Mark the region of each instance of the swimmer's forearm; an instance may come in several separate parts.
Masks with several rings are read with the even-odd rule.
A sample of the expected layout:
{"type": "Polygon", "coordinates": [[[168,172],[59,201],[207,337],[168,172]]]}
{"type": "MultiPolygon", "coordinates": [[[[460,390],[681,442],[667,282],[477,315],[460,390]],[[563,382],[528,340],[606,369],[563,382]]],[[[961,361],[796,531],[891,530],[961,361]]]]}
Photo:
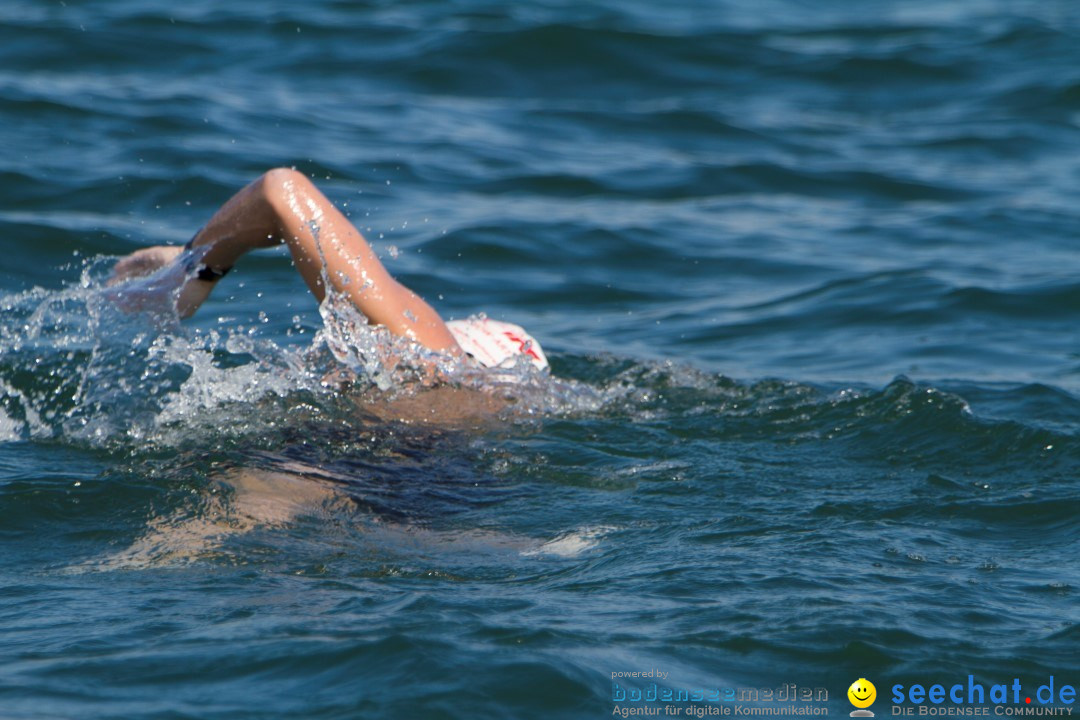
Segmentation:
{"type": "Polygon", "coordinates": [[[224,272],[230,268],[246,253],[254,249],[276,246],[284,241],[282,229],[267,198],[264,175],[248,185],[229,200],[194,237],[189,244],[193,250],[200,251],[201,262],[213,271],[224,272]]]}
{"type": "Polygon", "coordinates": [[[263,175],[233,196],[189,242],[187,248],[190,252],[187,262],[196,262],[201,272],[189,276],[177,297],[177,310],[181,317],[190,317],[208,297],[216,284],[244,254],[253,250],[283,243],[282,227],[275,220],[276,214],[269,204],[265,187],[267,176],[263,175]]]}

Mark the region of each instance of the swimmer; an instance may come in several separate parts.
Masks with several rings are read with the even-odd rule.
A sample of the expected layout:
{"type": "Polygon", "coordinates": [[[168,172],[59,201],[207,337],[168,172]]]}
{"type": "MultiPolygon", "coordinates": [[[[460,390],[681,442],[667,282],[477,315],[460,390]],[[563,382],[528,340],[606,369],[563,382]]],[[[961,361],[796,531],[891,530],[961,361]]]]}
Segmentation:
{"type": "Polygon", "coordinates": [[[244,254],[256,249],[286,244],[297,268],[316,300],[321,303],[327,293],[326,282],[338,293],[348,298],[372,325],[380,325],[431,350],[469,359],[482,367],[506,366],[523,359],[542,371],[549,366],[540,345],[519,326],[483,318],[445,322],[429,304],[390,275],[356,227],[301,173],[293,169],[281,168],[268,171],[228,200],[186,246],[155,246],[136,251],[117,262],[108,284],[115,285],[149,275],[156,282],[140,290],[132,290],[120,301],[135,307],[154,293],[168,292],[175,300],[176,311],[182,318],[191,316],[244,254]]]}
{"type": "MultiPolygon", "coordinates": [[[[320,304],[330,291],[349,299],[370,323],[432,350],[484,368],[509,367],[521,361],[544,372],[549,367],[540,345],[518,326],[482,318],[445,322],[429,304],[390,275],[357,228],[302,174],[292,169],[271,169],[228,200],[185,246],[149,246],[118,260],[108,281],[115,301],[124,309],[155,308],[169,302],[180,317],[190,317],[245,253],[261,248],[287,244],[295,266],[320,304]]],[[[349,478],[335,483],[326,469],[280,462],[274,470],[251,467],[232,467],[211,477],[212,486],[225,491],[208,493],[201,513],[183,511],[153,520],[130,548],[91,565],[103,569],[189,562],[215,552],[227,538],[261,527],[280,527],[307,513],[345,512],[352,506],[344,490],[349,478]]],[[[437,385],[417,394],[402,394],[387,398],[354,397],[375,420],[448,429],[482,428],[509,406],[509,398],[469,388],[437,385]]],[[[514,538],[506,543],[515,547],[522,542],[514,538]]]]}

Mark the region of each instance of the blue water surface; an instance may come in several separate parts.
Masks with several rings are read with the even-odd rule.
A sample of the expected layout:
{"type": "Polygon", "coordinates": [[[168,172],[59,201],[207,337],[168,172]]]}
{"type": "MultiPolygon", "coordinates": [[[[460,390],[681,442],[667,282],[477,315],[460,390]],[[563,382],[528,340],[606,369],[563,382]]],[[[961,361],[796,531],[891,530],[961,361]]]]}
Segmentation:
{"type": "MultiPolygon", "coordinates": [[[[959,682],[1079,685],[1080,354],[1077,349],[1080,152],[1080,7],[1070,0],[597,2],[449,0],[220,3],[207,0],[4,0],[0,23],[0,718],[597,718],[648,705],[618,699],[657,680],[612,674],[661,670],[667,688],[823,687],[831,716],[851,711],[845,690],[858,677],[877,683],[877,715],[890,714],[892,686],[959,682]],[[184,243],[233,192],[277,165],[309,174],[367,236],[391,272],[451,319],[479,313],[525,325],[551,357],[551,377],[453,398],[418,393],[439,418],[425,423],[358,380],[343,390],[327,337],[376,343],[346,310],[316,306],[282,248],[248,255],[191,321],[121,313],[101,290],[114,258],[148,245],[184,243]],[[494,415],[476,397],[508,400],[494,415]]],[[[392,397],[417,393],[403,375],[390,375],[392,397]]]]}

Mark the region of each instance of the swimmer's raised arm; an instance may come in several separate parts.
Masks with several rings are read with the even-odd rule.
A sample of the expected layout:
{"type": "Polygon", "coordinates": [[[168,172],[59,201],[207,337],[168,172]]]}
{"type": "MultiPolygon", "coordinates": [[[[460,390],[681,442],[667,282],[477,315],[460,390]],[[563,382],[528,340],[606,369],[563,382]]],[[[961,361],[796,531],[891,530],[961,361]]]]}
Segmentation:
{"type": "Polygon", "coordinates": [[[294,170],[281,168],[269,171],[232,197],[194,237],[187,248],[162,246],[141,250],[120,260],[113,271],[112,283],[153,272],[171,263],[193,262],[190,271],[183,272],[177,300],[177,310],[184,318],[194,313],[220,279],[244,253],[254,249],[287,243],[296,267],[319,302],[325,295],[324,278],[328,279],[334,289],[348,296],[369,321],[434,350],[460,352],[460,348],[438,313],[416,294],[395,280],[387,271],[356,227],[302,174],[294,170]]]}

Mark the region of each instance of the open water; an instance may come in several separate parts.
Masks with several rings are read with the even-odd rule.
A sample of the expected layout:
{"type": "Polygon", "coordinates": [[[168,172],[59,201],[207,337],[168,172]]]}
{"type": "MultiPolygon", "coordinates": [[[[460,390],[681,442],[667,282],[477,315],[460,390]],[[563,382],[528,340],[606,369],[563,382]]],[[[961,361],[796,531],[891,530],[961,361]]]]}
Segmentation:
{"type": "MultiPolygon", "coordinates": [[[[659,680],[611,674],[659,670],[668,689],[804,686],[829,691],[815,706],[846,717],[848,685],[862,676],[878,685],[877,716],[889,716],[893,685],[968,683],[1080,684],[1080,358],[1076,330],[1080,312],[1080,6],[1072,0],[671,1],[312,0],[222,3],[209,0],[3,0],[0,16],[0,718],[596,718],[664,704],[615,700],[659,680]],[[553,376],[491,391],[514,399],[514,410],[486,422],[405,423],[373,411],[380,394],[326,382],[337,363],[329,349],[379,342],[340,307],[317,308],[280,249],[246,257],[192,321],[120,314],[100,290],[113,258],[150,244],[183,243],[233,191],[274,165],[309,173],[365,232],[392,271],[450,318],[481,312],[527,326],[552,357],[553,376]]],[[[401,372],[377,378],[391,395],[414,392],[401,372]]]]}

